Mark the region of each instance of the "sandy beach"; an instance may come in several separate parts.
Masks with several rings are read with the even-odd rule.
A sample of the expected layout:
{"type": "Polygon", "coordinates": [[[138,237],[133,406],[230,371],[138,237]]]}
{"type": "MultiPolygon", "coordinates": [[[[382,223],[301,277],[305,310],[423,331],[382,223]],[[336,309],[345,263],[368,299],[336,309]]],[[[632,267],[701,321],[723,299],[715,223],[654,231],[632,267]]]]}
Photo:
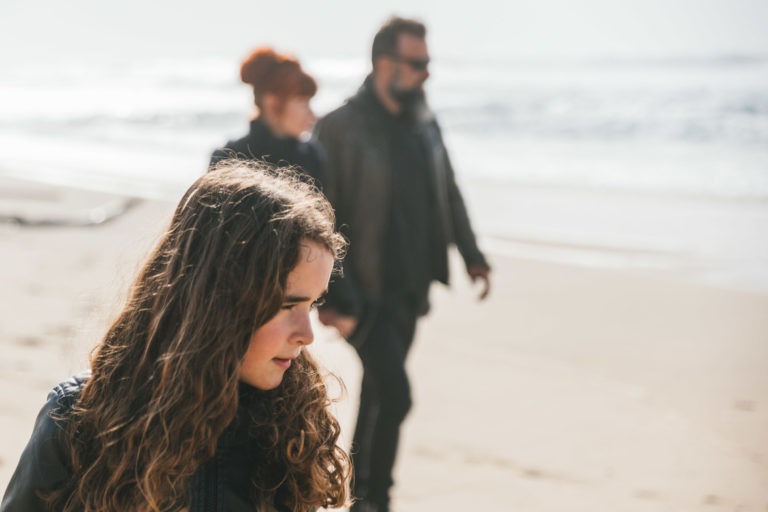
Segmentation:
{"type": "MultiPolygon", "coordinates": [[[[433,288],[433,311],[421,325],[410,363],[416,405],[406,423],[397,469],[396,509],[403,512],[499,510],[538,511],[768,511],[768,296],[689,283],[671,273],[635,272],[579,267],[490,253],[494,269],[492,297],[480,304],[453,254],[453,288],[433,288]]],[[[51,386],[87,365],[88,354],[119,307],[131,279],[168,220],[173,204],[159,201],[128,202],[119,197],[0,180],[0,290],[1,398],[0,489],[4,490],[29,435],[35,417],[51,386]],[[9,221],[11,211],[22,212],[30,222],[9,221]],[[45,222],[46,218],[69,219],[64,223],[45,222]],[[102,207],[103,216],[89,215],[102,207]]],[[[348,391],[337,407],[347,441],[351,438],[360,369],[353,351],[329,329],[321,328],[313,349],[325,366],[343,378],[348,391]]]]}

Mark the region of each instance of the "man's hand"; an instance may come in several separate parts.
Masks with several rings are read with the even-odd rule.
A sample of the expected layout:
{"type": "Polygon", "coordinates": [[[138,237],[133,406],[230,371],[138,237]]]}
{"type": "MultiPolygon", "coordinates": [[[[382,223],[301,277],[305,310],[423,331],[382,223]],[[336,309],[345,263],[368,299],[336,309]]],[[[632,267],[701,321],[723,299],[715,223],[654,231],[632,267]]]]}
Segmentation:
{"type": "Polygon", "coordinates": [[[470,265],[467,270],[472,282],[475,283],[479,278],[483,283],[483,288],[477,300],[482,300],[486,299],[490,292],[490,281],[489,279],[490,269],[483,265],[470,265]]]}
{"type": "Polygon", "coordinates": [[[331,308],[326,307],[319,310],[318,315],[320,322],[324,325],[334,327],[343,338],[347,339],[353,333],[357,325],[358,320],[357,317],[348,315],[343,315],[331,308]]]}

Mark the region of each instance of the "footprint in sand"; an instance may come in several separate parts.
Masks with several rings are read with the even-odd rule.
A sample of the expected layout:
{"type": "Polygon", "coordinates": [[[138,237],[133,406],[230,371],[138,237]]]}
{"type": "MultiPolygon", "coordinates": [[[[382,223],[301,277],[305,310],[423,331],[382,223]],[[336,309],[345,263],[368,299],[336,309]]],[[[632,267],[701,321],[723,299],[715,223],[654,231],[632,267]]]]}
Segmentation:
{"type": "Polygon", "coordinates": [[[68,324],[59,324],[57,325],[51,325],[46,328],[46,334],[60,338],[67,338],[72,336],[76,333],[76,329],[72,326],[68,324]]]}
{"type": "Polygon", "coordinates": [[[656,501],[662,499],[662,494],[657,491],[649,489],[639,489],[634,491],[634,497],[639,499],[656,501]]]}
{"type": "Polygon", "coordinates": [[[44,344],[43,340],[41,338],[34,336],[25,336],[16,338],[15,343],[22,346],[27,347],[38,347],[44,344]]]}
{"type": "Polygon", "coordinates": [[[426,458],[435,460],[439,460],[443,458],[442,454],[437,451],[424,447],[418,447],[413,450],[413,452],[415,455],[426,458]]]}
{"type": "Polygon", "coordinates": [[[544,478],[545,476],[543,472],[537,469],[533,468],[527,468],[522,471],[522,475],[527,478],[536,479],[544,478]]]}
{"type": "Polygon", "coordinates": [[[738,399],[733,401],[733,407],[734,409],[746,412],[752,412],[756,410],[757,405],[756,401],[752,400],[742,399],[738,399]]]}
{"type": "Polygon", "coordinates": [[[43,287],[39,285],[35,284],[31,284],[26,287],[26,291],[29,296],[36,297],[42,295],[45,291],[43,287]]]}

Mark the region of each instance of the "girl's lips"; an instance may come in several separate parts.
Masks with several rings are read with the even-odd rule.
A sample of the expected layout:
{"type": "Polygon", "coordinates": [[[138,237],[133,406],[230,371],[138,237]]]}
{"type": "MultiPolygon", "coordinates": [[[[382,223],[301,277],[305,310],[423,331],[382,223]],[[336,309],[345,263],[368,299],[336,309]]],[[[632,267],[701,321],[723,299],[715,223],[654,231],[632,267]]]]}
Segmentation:
{"type": "Polygon", "coordinates": [[[282,368],[286,369],[290,368],[292,361],[292,359],[277,358],[273,358],[274,363],[282,368]]]}

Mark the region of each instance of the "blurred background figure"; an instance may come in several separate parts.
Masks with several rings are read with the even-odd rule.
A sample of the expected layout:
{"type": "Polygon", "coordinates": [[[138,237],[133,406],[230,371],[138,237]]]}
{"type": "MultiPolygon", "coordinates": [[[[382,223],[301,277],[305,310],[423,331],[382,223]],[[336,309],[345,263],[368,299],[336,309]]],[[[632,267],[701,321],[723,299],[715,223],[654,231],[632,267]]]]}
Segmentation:
{"type": "Polygon", "coordinates": [[[295,166],[316,180],[322,182],[322,161],[317,148],[306,138],[316,119],[310,107],[310,101],[317,91],[317,85],[314,79],[302,69],[297,59],[285,54],[281,54],[268,47],[262,47],[253,51],[241,65],[241,80],[252,87],[256,113],[250,124],[249,133],[244,137],[230,141],[222,148],[215,150],[211,158],[210,167],[227,158],[262,160],[274,165],[285,166],[295,166]]]}
{"type": "Polygon", "coordinates": [[[352,451],[354,455],[354,495],[360,500],[352,510],[383,512],[390,511],[390,489],[394,483],[392,472],[398,451],[401,425],[411,408],[412,398],[406,362],[415,337],[417,321],[429,311],[429,289],[433,281],[449,283],[448,248],[455,245],[463,257],[469,277],[482,283],[481,300],[488,296],[490,267],[478,246],[435,116],[428,107],[423,86],[429,77],[429,56],[424,23],[394,16],[381,26],[373,39],[371,55],[372,70],[357,93],[318,123],[316,136],[328,156],[329,166],[324,190],[336,211],[337,221],[350,239],[351,249],[343,278],[330,285],[327,303],[320,311],[321,322],[337,327],[357,350],[364,369],[352,451]],[[352,289],[354,312],[339,310],[335,290],[340,284],[352,289]],[[339,327],[339,318],[353,314],[359,319],[353,333],[339,327]]]}

